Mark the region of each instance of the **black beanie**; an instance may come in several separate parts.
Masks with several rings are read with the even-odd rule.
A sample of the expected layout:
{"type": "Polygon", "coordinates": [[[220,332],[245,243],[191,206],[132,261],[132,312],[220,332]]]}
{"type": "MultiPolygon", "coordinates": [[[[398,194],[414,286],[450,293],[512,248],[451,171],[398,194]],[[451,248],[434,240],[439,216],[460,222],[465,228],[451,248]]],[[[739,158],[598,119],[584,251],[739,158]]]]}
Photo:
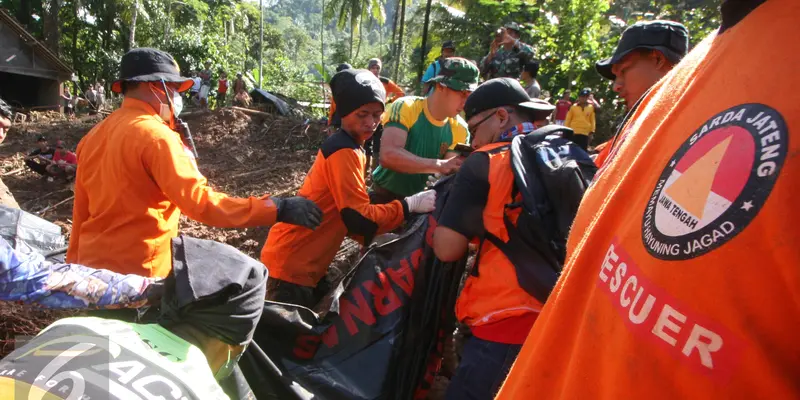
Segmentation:
{"type": "Polygon", "coordinates": [[[336,114],[342,118],[348,115],[362,106],[374,102],[380,102],[383,106],[385,103],[386,93],[382,83],[373,73],[367,70],[353,69],[348,69],[336,73],[331,80],[330,84],[333,97],[336,104],[336,114]]]}

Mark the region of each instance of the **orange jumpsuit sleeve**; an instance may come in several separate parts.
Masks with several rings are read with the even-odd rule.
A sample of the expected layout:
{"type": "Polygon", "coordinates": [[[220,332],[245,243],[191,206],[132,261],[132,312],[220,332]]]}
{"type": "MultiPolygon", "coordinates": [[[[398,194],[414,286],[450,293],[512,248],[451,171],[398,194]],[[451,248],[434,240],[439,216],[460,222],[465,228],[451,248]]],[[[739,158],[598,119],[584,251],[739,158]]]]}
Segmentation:
{"type": "Polygon", "coordinates": [[[402,88],[392,81],[388,81],[385,87],[387,92],[386,95],[387,101],[390,99],[396,99],[405,96],[405,93],[402,88]]]}
{"type": "Polygon", "coordinates": [[[599,168],[603,167],[608,160],[609,155],[611,150],[612,145],[605,145],[600,151],[595,161],[596,166],[599,168]]]}
{"type": "Polygon", "coordinates": [[[327,159],[326,178],[337,208],[348,231],[348,235],[354,238],[363,240],[363,244],[368,245],[376,234],[388,232],[400,226],[408,212],[407,207],[404,202],[396,200],[387,204],[371,204],[366,188],[364,177],[365,160],[363,156],[359,154],[357,149],[341,149],[331,154],[327,159]]]}
{"type": "Polygon", "coordinates": [[[190,218],[208,225],[222,228],[264,226],[271,226],[276,222],[277,210],[275,204],[266,197],[235,198],[215,191],[207,185],[207,180],[198,170],[194,159],[174,132],[170,131],[162,135],[156,135],[151,144],[145,147],[142,160],[148,172],[168,199],[190,218]]]}
{"type": "MultiPolygon", "coordinates": [[[[75,179],[75,183],[74,192],[75,196],[73,202],[73,217],[72,232],[76,233],[70,236],[66,258],[66,262],[77,262],[77,255],[79,246],[80,232],[82,223],[87,220],[89,216],[88,207],[88,201],[86,192],[80,179],[75,179]]],[[[81,145],[79,144],[76,153],[80,152],[81,145]]]]}

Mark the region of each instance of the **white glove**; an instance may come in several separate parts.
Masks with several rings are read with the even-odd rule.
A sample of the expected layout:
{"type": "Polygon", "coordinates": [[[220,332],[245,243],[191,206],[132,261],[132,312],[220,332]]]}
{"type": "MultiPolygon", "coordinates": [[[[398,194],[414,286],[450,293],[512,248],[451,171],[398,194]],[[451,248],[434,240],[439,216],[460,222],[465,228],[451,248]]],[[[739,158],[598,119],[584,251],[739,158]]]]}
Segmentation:
{"type": "Polygon", "coordinates": [[[435,208],[436,196],[436,192],[432,190],[427,190],[422,192],[421,192],[405,198],[405,201],[408,206],[409,212],[416,213],[425,213],[432,212],[435,208]]]}
{"type": "Polygon", "coordinates": [[[426,184],[426,187],[433,187],[438,181],[442,176],[440,173],[436,173],[428,176],[426,184]]]}

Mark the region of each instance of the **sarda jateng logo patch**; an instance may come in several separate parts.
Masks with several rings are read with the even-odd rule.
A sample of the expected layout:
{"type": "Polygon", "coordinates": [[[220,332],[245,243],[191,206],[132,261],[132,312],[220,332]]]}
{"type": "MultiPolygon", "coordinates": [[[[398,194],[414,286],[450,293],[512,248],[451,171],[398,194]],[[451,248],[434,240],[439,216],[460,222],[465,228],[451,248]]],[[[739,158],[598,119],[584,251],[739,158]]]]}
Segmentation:
{"type": "Polygon", "coordinates": [[[744,229],[758,213],[770,194],[785,159],[788,146],[788,131],[783,117],[774,109],[762,104],[741,104],[711,117],[681,145],[665,167],[646,206],[643,219],[642,239],[647,250],[654,257],[665,260],[682,260],[694,258],[709,252],[724,244],[744,229]]]}

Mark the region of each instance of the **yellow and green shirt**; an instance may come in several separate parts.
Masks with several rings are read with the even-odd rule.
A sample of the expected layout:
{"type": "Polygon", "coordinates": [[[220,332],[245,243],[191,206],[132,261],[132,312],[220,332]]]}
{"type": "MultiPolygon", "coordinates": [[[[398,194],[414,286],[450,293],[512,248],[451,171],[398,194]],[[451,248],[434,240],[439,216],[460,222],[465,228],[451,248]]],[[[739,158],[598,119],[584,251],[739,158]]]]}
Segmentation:
{"type": "MultiPolygon", "coordinates": [[[[427,106],[427,98],[412,96],[407,96],[399,99],[390,105],[382,118],[382,122],[385,127],[394,127],[405,130],[408,134],[404,149],[419,157],[434,159],[442,159],[448,151],[454,148],[457,143],[468,143],[470,137],[466,122],[459,116],[441,121],[433,118],[430,113],[427,106]]],[[[426,182],[429,174],[404,174],[379,166],[373,173],[373,183],[398,195],[408,196],[421,191],[425,189],[426,182]]]]}

